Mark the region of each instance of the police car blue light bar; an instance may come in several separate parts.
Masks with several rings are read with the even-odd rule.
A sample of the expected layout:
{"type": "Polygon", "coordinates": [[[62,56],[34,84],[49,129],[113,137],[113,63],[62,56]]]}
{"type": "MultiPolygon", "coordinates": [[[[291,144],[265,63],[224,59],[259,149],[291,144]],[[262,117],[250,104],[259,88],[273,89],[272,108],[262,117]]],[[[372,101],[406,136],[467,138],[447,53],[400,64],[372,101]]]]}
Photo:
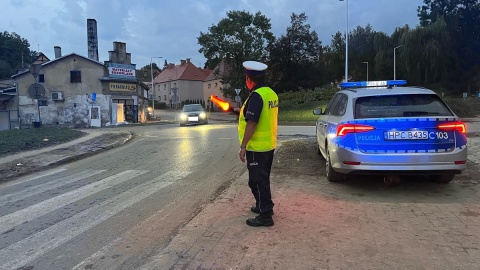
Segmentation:
{"type": "Polygon", "coordinates": [[[387,80],[383,81],[368,81],[348,82],[344,82],[339,84],[339,85],[342,89],[349,88],[370,87],[392,86],[397,86],[406,85],[408,81],[404,80],[387,80]]]}

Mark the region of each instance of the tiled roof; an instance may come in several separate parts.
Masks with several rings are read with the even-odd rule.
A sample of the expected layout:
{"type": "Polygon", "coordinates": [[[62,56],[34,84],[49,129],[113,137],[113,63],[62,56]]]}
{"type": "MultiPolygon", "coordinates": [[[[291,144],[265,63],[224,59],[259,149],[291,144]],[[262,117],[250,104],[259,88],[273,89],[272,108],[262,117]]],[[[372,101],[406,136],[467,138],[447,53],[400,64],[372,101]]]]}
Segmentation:
{"type": "Polygon", "coordinates": [[[231,66],[233,65],[233,61],[228,61],[228,59],[223,59],[206,78],[205,81],[210,81],[220,79],[226,76],[228,76],[233,68],[231,66]],[[229,65],[230,62],[232,62],[232,65],[229,65]]]}
{"type": "Polygon", "coordinates": [[[171,81],[181,80],[194,81],[204,81],[210,72],[197,67],[190,62],[186,62],[179,65],[174,65],[172,64],[168,66],[154,79],[154,83],[161,83],[171,81]]]}

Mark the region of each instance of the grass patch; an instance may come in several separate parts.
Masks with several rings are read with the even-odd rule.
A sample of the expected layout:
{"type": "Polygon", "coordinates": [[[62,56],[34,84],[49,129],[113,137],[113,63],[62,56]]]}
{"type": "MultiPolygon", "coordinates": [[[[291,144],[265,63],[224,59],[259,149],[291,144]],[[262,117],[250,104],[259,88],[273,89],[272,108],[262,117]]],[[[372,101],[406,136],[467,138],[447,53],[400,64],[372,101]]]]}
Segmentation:
{"type": "Polygon", "coordinates": [[[325,103],[321,102],[307,102],[304,104],[283,104],[285,105],[280,104],[279,111],[279,117],[278,115],[279,122],[314,122],[318,119],[318,115],[313,115],[313,110],[319,108],[324,108],[325,103]]]}
{"type": "Polygon", "coordinates": [[[0,131],[0,155],[17,153],[18,152],[32,150],[55,145],[70,141],[85,135],[86,133],[77,130],[52,127],[41,127],[39,128],[16,129],[0,131]]]}

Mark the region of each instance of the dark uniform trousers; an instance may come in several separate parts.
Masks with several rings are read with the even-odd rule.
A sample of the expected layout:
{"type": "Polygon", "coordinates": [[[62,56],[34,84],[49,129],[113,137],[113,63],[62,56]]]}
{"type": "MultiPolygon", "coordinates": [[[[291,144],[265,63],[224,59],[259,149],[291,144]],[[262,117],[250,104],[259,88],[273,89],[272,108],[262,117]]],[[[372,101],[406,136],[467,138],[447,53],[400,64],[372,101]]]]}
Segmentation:
{"type": "Polygon", "coordinates": [[[274,203],[271,198],[270,179],[270,175],[273,159],[274,154],[274,150],[266,152],[260,152],[246,151],[247,166],[249,173],[249,182],[248,184],[256,200],[256,206],[260,211],[262,213],[267,213],[273,210],[274,203]]]}

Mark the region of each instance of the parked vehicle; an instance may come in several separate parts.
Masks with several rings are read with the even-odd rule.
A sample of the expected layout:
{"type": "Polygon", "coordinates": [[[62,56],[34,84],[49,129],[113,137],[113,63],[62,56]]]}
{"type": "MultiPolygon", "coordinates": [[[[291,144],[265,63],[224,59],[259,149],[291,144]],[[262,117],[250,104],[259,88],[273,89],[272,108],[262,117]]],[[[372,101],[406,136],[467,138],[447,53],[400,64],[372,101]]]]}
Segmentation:
{"type": "Polygon", "coordinates": [[[326,177],[331,182],[341,181],[346,174],[369,174],[384,175],[386,184],[398,182],[400,175],[422,174],[426,175],[436,182],[447,183],[466,168],[467,156],[466,126],[433,90],[417,87],[405,87],[406,80],[390,81],[350,82],[341,84],[342,89],[334,95],[324,110],[318,108],[312,112],[319,117],[316,126],[316,133],[318,152],[326,161],[326,177]]]}

